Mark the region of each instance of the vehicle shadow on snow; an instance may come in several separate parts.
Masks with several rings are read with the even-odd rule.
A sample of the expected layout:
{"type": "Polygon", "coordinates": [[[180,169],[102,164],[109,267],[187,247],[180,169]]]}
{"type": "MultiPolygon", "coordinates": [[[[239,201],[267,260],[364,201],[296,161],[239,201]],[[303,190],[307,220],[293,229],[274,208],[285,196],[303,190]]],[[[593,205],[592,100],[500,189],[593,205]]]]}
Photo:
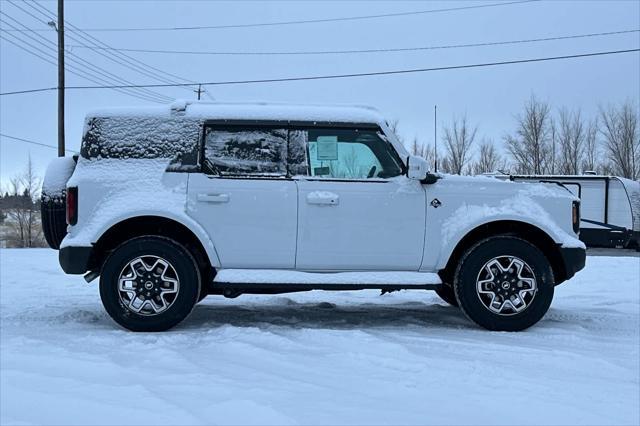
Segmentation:
{"type": "Polygon", "coordinates": [[[203,328],[229,325],[239,327],[254,327],[261,328],[271,326],[295,328],[326,329],[351,329],[384,328],[415,326],[425,327],[477,328],[455,307],[417,302],[407,302],[395,304],[377,304],[371,303],[338,305],[326,302],[300,303],[285,298],[278,304],[255,304],[233,305],[218,303],[206,303],[198,305],[191,314],[178,328],[183,329],[203,328]]]}
{"type": "MultiPolygon", "coordinates": [[[[466,318],[458,308],[442,304],[411,301],[386,304],[365,302],[361,303],[297,302],[287,298],[281,298],[263,303],[254,302],[243,303],[212,299],[196,306],[191,315],[170,331],[195,333],[204,332],[209,329],[226,326],[266,329],[276,327],[295,329],[318,329],[349,330],[386,329],[414,327],[424,330],[434,329],[471,330],[484,331],[466,318]]],[[[90,328],[94,330],[121,330],[99,305],[91,306],[86,305],[72,309],[63,309],[52,316],[50,312],[39,314],[32,312],[4,317],[2,323],[4,327],[31,322],[42,322],[63,327],[81,324],[83,328],[90,328]]],[[[540,330],[548,328],[560,328],[566,330],[584,327],[599,318],[593,318],[595,313],[579,313],[551,308],[543,320],[534,328],[540,330]]]]}

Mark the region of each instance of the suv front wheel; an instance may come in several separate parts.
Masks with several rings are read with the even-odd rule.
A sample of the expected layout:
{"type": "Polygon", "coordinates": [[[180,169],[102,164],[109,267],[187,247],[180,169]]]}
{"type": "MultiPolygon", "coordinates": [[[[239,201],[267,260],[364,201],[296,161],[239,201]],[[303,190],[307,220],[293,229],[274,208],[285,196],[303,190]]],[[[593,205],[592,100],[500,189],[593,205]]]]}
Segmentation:
{"type": "Polygon", "coordinates": [[[197,302],[200,294],[200,274],[195,260],[186,248],[172,239],[155,236],[145,236],[131,239],[118,246],[105,261],[100,278],[100,294],[105,309],[118,324],[132,331],[164,331],[176,325],[188,316],[197,302]]]}
{"type": "Polygon", "coordinates": [[[457,301],[455,297],[453,286],[446,283],[441,284],[435,291],[438,296],[444,301],[450,305],[455,307],[459,306],[457,301]]]}
{"type": "Polygon", "coordinates": [[[496,236],[484,240],[469,249],[463,257],[455,273],[454,288],[456,298],[465,315],[479,325],[490,330],[503,331],[519,331],[527,328],[538,322],[546,313],[551,303],[554,292],[554,277],[549,261],[539,249],[525,240],[511,236],[496,236]]]}

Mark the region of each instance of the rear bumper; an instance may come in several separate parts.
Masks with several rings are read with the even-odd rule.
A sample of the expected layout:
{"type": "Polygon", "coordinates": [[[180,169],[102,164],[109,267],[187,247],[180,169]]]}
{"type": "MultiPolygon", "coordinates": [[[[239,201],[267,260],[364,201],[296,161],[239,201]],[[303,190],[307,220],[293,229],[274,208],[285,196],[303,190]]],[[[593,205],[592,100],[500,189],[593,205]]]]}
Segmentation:
{"type": "Polygon", "coordinates": [[[72,246],[68,247],[64,247],[59,250],[59,263],[66,274],[83,274],[89,270],[89,264],[92,252],[92,247],[75,247],[72,246]]]}
{"type": "Polygon", "coordinates": [[[582,248],[570,248],[560,247],[560,252],[565,272],[565,276],[563,281],[571,278],[579,271],[584,268],[586,260],[586,250],[582,248]]]}

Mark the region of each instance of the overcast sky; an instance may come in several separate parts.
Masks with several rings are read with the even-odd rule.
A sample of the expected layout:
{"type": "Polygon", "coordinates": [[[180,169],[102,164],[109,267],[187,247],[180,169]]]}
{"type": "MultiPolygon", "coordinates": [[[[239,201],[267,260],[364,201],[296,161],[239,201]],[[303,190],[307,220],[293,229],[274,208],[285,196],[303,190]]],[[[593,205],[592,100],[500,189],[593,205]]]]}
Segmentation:
{"type": "MultiPolygon", "coordinates": [[[[618,103],[628,99],[637,103],[640,90],[640,54],[635,53],[549,62],[347,79],[211,87],[209,91],[218,101],[247,101],[256,100],[304,103],[368,104],[377,107],[390,119],[400,120],[400,134],[409,140],[416,136],[425,143],[433,144],[433,105],[437,103],[439,127],[454,115],[466,113],[471,122],[479,126],[478,136],[501,140],[504,133],[514,131],[514,117],[532,93],[556,107],[580,108],[587,117],[596,113],[599,104],[618,103]]],[[[640,1],[543,1],[482,8],[371,19],[289,25],[180,31],[147,31],[89,32],[92,36],[113,47],[134,49],[210,51],[301,51],[398,48],[482,43],[640,29],[640,1]]],[[[216,81],[367,72],[469,64],[638,48],[640,36],[636,33],[524,44],[401,52],[336,55],[253,56],[173,55],[150,53],[126,53],[146,64],[189,81],[216,81]]],[[[172,27],[246,24],[361,16],[482,5],[498,1],[232,1],[108,1],[66,0],[66,21],[82,29],[172,27]]],[[[0,97],[0,133],[53,145],[57,142],[57,99],[55,91],[0,97]]],[[[0,92],[57,86],[57,68],[1,39],[0,92]]],[[[79,147],[84,116],[89,109],[109,106],[153,104],[112,90],[71,90],[67,91],[66,121],[67,147],[76,151],[79,147]]],[[[29,153],[41,174],[48,161],[56,155],[56,150],[0,138],[0,173],[2,182],[22,169],[29,153]]],[[[57,33],[7,0],[0,0],[2,37],[17,41],[9,33],[35,45],[33,33],[6,32],[18,21],[29,27],[46,31],[37,33],[55,43],[57,33]]],[[[108,72],[134,83],[159,83],[154,79],[106,59],[102,55],[73,46],[80,43],[67,38],[71,57],[81,58],[108,72]]],[[[190,89],[166,88],[153,90],[172,98],[195,98],[190,89]]],[[[67,73],[67,85],[95,85],[89,81],[67,73]]],[[[38,47],[55,55],[55,46],[39,38],[44,44],[38,47]]],[[[56,1],[43,1],[38,3],[55,13],[56,1]]],[[[17,5],[41,18],[35,10],[17,1],[17,5]]]]}

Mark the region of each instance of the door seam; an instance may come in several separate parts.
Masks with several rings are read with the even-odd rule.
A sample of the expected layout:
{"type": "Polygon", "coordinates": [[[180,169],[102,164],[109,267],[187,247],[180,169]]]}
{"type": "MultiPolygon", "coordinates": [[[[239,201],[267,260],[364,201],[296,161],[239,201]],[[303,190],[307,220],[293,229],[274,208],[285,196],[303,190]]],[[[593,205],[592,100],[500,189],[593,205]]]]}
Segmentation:
{"type": "Polygon", "coordinates": [[[294,270],[297,270],[297,260],[298,240],[299,232],[300,224],[299,226],[300,220],[300,210],[299,206],[300,194],[300,189],[296,180],[294,181],[296,188],[296,228],[295,241],[294,260],[294,264],[293,266],[294,270]]]}

